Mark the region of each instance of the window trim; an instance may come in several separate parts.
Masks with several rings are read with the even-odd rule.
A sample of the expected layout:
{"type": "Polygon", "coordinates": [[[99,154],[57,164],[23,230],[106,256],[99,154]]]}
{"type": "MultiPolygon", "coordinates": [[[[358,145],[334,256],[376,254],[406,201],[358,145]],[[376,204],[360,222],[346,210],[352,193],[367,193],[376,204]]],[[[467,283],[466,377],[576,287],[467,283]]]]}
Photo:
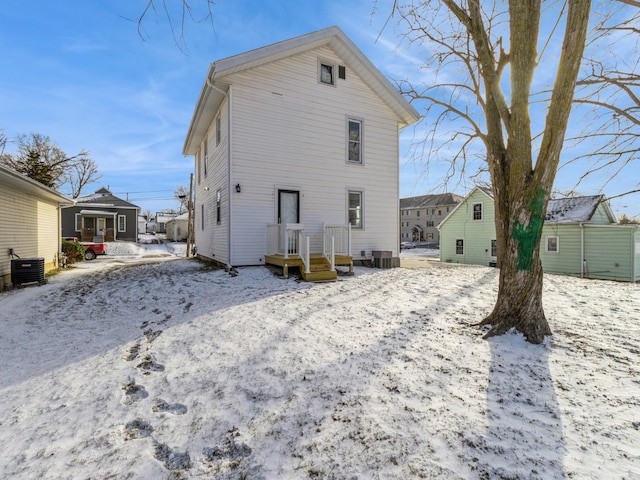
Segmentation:
{"type": "Polygon", "coordinates": [[[322,85],[326,85],[334,87],[336,86],[337,66],[335,62],[322,58],[318,58],[318,66],[317,77],[318,83],[322,85]],[[331,82],[323,81],[323,67],[327,67],[331,69],[331,82]]]}
{"type": "Polygon", "coordinates": [[[119,233],[126,232],[126,215],[118,215],[117,220],[117,230],[119,233]],[[122,227],[121,224],[121,220],[122,222],[122,227]]]}
{"type": "Polygon", "coordinates": [[[81,232],[82,230],[82,215],[79,213],[75,213],[75,231],[77,232],[81,232]]]}
{"type": "Polygon", "coordinates": [[[458,256],[464,256],[464,239],[462,238],[456,238],[455,241],[455,255],[458,256]],[[458,253],[458,248],[459,246],[462,248],[461,253],[458,253]],[[459,242],[461,242],[460,245],[458,243],[459,242]]]}
{"type": "Polygon", "coordinates": [[[346,163],[352,165],[364,165],[364,119],[351,116],[346,116],[346,163]],[[359,139],[357,142],[359,146],[358,155],[358,160],[351,160],[350,155],[351,150],[350,147],[352,141],[350,138],[350,129],[351,123],[358,124],[359,126],[359,139]]]}
{"type": "Polygon", "coordinates": [[[351,224],[351,229],[364,230],[364,190],[360,189],[350,188],[347,191],[346,205],[347,213],[347,224],[351,224]],[[359,195],[360,200],[359,205],[359,215],[360,225],[358,226],[351,223],[351,214],[352,208],[350,205],[350,200],[351,194],[355,194],[359,195]]]}
{"type": "Polygon", "coordinates": [[[551,254],[558,254],[560,251],[560,237],[556,235],[549,235],[544,237],[545,239],[545,252],[551,254]],[[551,239],[555,239],[556,246],[556,250],[550,250],[549,247],[549,240],[553,240],[551,239]]]}
{"type": "Polygon", "coordinates": [[[221,139],[221,118],[220,114],[218,114],[215,121],[215,138],[216,146],[220,145],[221,139]]]}
{"type": "Polygon", "coordinates": [[[483,216],[484,213],[483,202],[475,202],[473,203],[472,204],[472,221],[477,222],[483,221],[484,215],[483,216]],[[480,206],[480,211],[479,209],[480,217],[481,218],[476,218],[476,212],[475,208],[476,206],[480,206]]]}

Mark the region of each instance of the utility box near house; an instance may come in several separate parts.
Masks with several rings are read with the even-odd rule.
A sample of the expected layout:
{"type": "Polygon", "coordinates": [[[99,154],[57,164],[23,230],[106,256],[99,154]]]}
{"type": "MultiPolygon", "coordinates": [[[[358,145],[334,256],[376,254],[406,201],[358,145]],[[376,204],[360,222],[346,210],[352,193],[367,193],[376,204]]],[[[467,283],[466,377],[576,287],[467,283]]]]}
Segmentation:
{"type": "Polygon", "coordinates": [[[46,284],[44,266],[44,258],[28,258],[24,259],[11,259],[11,281],[14,287],[18,287],[24,284],[36,283],[41,284],[46,284]]]}
{"type": "Polygon", "coordinates": [[[392,251],[386,250],[373,250],[372,253],[373,259],[373,263],[375,268],[393,268],[392,255],[392,251]]]}

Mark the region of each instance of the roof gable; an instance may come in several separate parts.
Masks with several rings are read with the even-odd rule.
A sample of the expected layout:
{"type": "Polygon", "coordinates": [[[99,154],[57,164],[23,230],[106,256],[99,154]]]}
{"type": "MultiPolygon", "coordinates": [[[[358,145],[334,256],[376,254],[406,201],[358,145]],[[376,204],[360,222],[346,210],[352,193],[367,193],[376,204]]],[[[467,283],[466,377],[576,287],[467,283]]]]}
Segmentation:
{"type": "Polygon", "coordinates": [[[439,224],[438,229],[439,229],[454,215],[455,215],[459,208],[460,208],[465,204],[478,192],[479,192],[485,196],[493,203],[493,195],[491,190],[485,187],[475,186],[471,191],[464,199],[459,202],[456,206],[439,224]]]}
{"type": "Polygon", "coordinates": [[[194,155],[226,94],[229,84],[225,82],[230,75],[318,48],[328,46],[390,107],[397,116],[400,123],[406,126],[418,120],[420,115],[383,75],[338,27],[334,26],[328,28],[219,60],[211,64],[199,96],[184,144],[183,155],[194,155]]]}
{"type": "Polygon", "coordinates": [[[58,203],[72,204],[72,200],[66,197],[54,190],[37,181],[10,168],[0,165],[0,183],[4,183],[19,189],[24,192],[28,192],[38,197],[58,203]]]}
{"type": "Polygon", "coordinates": [[[594,195],[592,196],[583,196],[549,200],[545,219],[545,223],[554,223],[558,224],[569,223],[582,223],[592,221],[594,215],[601,204],[605,207],[605,212],[611,224],[616,222],[613,214],[604,199],[604,195],[594,195]]]}
{"type": "Polygon", "coordinates": [[[93,194],[76,198],[76,204],[87,205],[95,204],[101,207],[109,206],[127,208],[134,208],[139,209],[139,207],[114,195],[106,188],[102,187],[93,194]]]}
{"type": "Polygon", "coordinates": [[[448,193],[441,194],[434,194],[411,197],[400,199],[400,209],[406,209],[417,208],[432,207],[444,205],[452,205],[460,202],[464,199],[456,194],[448,193]]]}

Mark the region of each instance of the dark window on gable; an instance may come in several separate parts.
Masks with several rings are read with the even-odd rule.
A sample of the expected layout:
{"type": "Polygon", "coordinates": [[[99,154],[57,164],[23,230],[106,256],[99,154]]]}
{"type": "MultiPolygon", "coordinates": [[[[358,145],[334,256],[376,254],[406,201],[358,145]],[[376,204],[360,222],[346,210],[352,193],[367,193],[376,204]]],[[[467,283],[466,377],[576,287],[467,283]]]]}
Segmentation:
{"type": "Polygon", "coordinates": [[[334,69],[333,65],[329,65],[321,62],[320,67],[320,82],[325,84],[334,85],[334,69]]]}
{"type": "Polygon", "coordinates": [[[341,79],[346,79],[346,67],[344,66],[339,66],[338,69],[338,77],[341,79]]]}

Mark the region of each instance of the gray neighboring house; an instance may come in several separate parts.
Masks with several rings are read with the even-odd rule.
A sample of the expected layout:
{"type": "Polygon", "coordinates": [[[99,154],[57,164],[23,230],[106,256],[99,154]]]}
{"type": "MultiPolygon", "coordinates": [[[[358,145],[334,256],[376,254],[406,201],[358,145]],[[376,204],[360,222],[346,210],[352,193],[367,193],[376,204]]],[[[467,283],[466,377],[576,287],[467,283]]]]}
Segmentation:
{"type": "Polygon", "coordinates": [[[62,237],[76,237],[82,241],[111,241],[120,240],[138,242],[138,218],[141,208],[115,196],[106,188],[101,188],[93,194],[77,198],[73,206],[63,206],[61,211],[62,223],[62,237]]]}
{"type": "Polygon", "coordinates": [[[465,198],[452,193],[444,193],[442,194],[434,194],[405,198],[400,199],[401,242],[425,242],[439,245],[440,241],[440,234],[437,228],[444,219],[465,198]]]}

